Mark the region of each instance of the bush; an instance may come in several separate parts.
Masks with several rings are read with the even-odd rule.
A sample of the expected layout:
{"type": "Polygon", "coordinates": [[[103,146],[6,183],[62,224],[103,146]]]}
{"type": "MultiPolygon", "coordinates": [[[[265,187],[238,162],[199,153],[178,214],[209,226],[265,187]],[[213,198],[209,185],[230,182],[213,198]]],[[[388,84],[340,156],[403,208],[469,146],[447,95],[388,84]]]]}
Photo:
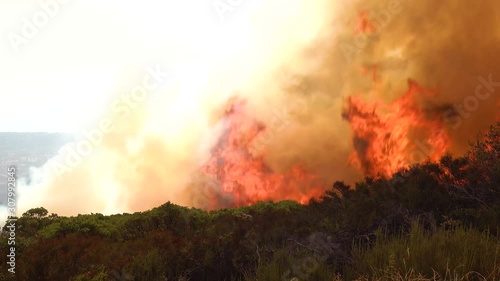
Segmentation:
{"type": "Polygon", "coordinates": [[[349,268],[346,276],[353,276],[367,275],[385,279],[389,276],[404,276],[411,272],[413,275],[422,276],[428,278],[439,276],[446,280],[452,279],[458,276],[473,279],[480,277],[500,277],[500,240],[489,233],[463,227],[457,226],[450,230],[439,229],[432,233],[426,232],[420,223],[414,221],[409,234],[401,234],[393,238],[379,230],[377,234],[377,239],[373,247],[357,246],[353,247],[354,265],[349,268]]]}

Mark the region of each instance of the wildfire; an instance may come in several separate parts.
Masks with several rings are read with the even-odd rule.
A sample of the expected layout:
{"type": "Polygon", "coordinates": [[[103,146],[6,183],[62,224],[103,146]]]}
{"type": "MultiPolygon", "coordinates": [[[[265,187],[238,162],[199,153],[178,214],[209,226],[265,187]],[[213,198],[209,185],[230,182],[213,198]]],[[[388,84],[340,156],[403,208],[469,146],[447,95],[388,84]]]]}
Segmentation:
{"type": "Polygon", "coordinates": [[[437,91],[425,89],[413,81],[409,80],[408,89],[402,96],[387,105],[380,101],[376,101],[372,104],[356,97],[348,97],[347,106],[343,113],[343,118],[349,122],[352,130],[354,150],[350,159],[368,176],[374,176],[378,175],[389,176],[396,171],[413,163],[424,161],[428,159],[436,161],[445,153],[451,141],[444,129],[444,124],[442,120],[431,114],[416,102],[415,97],[420,96],[429,96],[436,95],[437,91]]]}
{"type": "Polygon", "coordinates": [[[266,126],[248,114],[245,100],[232,99],[224,115],[223,120],[226,129],[218,142],[213,148],[211,157],[201,170],[205,177],[211,180],[211,187],[216,194],[211,196],[209,209],[231,206],[238,206],[249,205],[258,201],[277,200],[295,200],[302,203],[307,203],[309,199],[319,196],[325,191],[326,185],[319,177],[307,171],[306,167],[300,164],[296,164],[284,172],[273,171],[265,162],[262,156],[254,156],[251,152],[252,143],[258,136],[266,131],[266,126]]]}
{"type": "MultiPolygon", "coordinates": [[[[318,197],[330,186],[313,173],[309,172],[304,165],[296,164],[283,172],[275,171],[266,164],[263,156],[253,155],[251,148],[260,135],[266,132],[266,125],[256,119],[246,110],[247,106],[245,101],[240,99],[231,99],[222,119],[224,131],[217,143],[212,149],[210,158],[201,169],[205,185],[210,185],[212,196],[207,196],[210,202],[206,209],[212,209],[248,205],[259,201],[291,199],[303,203],[314,197],[318,197]]],[[[350,161],[356,164],[366,176],[389,176],[396,171],[413,163],[428,160],[437,161],[447,150],[451,141],[444,129],[444,122],[431,110],[426,109],[417,101],[415,97],[431,97],[437,95],[437,91],[426,89],[409,79],[408,91],[388,105],[380,101],[369,103],[358,97],[350,96],[347,101],[347,106],[343,113],[343,118],[349,122],[352,131],[354,148],[350,161]]]]}

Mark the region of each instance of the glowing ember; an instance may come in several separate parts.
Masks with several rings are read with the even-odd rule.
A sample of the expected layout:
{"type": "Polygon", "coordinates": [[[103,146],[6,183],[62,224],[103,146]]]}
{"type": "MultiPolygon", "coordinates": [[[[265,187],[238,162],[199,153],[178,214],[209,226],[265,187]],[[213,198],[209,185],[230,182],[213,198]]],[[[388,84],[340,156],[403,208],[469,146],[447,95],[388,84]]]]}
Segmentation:
{"type": "Polygon", "coordinates": [[[435,116],[430,116],[415,100],[415,96],[430,96],[438,93],[423,88],[415,82],[410,80],[407,92],[387,106],[380,101],[370,104],[357,97],[348,97],[347,106],[343,113],[343,118],[349,121],[353,136],[354,151],[350,160],[357,165],[366,175],[371,176],[381,175],[388,176],[400,169],[416,162],[420,162],[430,159],[436,161],[445,153],[449,146],[450,140],[444,129],[443,121],[435,116]]]}
{"type": "Polygon", "coordinates": [[[209,209],[225,207],[248,205],[260,201],[272,200],[276,201],[290,199],[306,204],[310,198],[320,196],[326,190],[326,185],[317,176],[310,174],[304,166],[299,164],[293,166],[283,173],[276,172],[266,165],[262,157],[255,157],[250,152],[251,145],[258,135],[265,131],[265,126],[250,116],[245,110],[245,102],[241,100],[231,100],[223,119],[225,123],[225,131],[212,151],[212,156],[202,168],[203,173],[214,180],[217,186],[214,191],[219,194],[211,198],[209,209]]]}
{"type": "Polygon", "coordinates": [[[373,32],[375,31],[375,27],[370,22],[369,16],[368,16],[367,12],[364,11],[359,13],[356,23],[355,34],[364,33],[368,33],[373,32]]]}

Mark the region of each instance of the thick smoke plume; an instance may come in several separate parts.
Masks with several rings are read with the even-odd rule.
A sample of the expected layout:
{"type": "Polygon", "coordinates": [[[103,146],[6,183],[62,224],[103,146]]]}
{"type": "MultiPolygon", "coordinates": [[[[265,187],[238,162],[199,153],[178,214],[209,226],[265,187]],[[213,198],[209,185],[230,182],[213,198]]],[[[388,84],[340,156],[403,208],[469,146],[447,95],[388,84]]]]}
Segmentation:
{"type": "MultiPolygon", "coordinates": [[[[219,179],[206,180],[203,168],[212,158],[216,146],[228,131],[227,108],[234,96],[247,102],[245,112],[265,128],[245,148],[247,157],[262,159],[265,170],[286,175],[297,164],[327,183],[337,180],[352,182],[367,174],[350,160],[355,150],[354,135],[347,119],[342,117],[350,96],[371,103],[390,103],[407,93],[409,79],[426,89],[432,89],[437,95],[415,96],[415,102],[427,118],[441,122],[442,128],[451,140],[450,152],[462,154],[476,133],[484,130],[498,117],[500,84],[500,2],[492,0],[474,2],[468,1],[397,0],[383,1],[317,1],[280,1],[263,5],[252,20],[252,51],[233,58],[229,63],[202,71],[197,75],[186,74],[185,82],[203,86],[187,88],[173,86],[161,97],[138,107],[123,119],[111,114],[113,129],[81,164],[59,177],[55,176],[50,163],[33,172],[34,183],[24,187],[20,209],[43,206],[53,213],[70,214],[97,212],[108,213],[146,210],[170,200],[175,203],[204,208],[221,192],[219,179]]],[[[275,200],[301,197],[276,194],[268,197],[275,200]]],[[[287,193],[308,194],[303,186],[298,190],[285,189],[287,193]]],[[[238,205],[229,196],[223,207],[238,205]]],[[[64,161],[64,154],[54,160],[64,161]]],[[[310,196],[318,195],[315,188],[310,196]]],[[[253,200],[239,200],[246,204],[253,200]]]]}

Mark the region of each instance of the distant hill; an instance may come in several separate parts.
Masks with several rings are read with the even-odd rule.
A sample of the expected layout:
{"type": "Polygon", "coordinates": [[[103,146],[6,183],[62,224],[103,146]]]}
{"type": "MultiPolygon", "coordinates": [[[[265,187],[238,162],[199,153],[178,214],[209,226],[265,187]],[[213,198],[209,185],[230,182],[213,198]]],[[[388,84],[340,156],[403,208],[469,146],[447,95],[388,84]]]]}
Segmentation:
{"type": "MultiPolygon", "coordinates": [[[[58,150],[65,144],[75,139],[71,134],[55,133],[33,132],[20,133],[8,132],[0,132],[0,186],[5,187],[6,181],[7,168],[13,165],[17,166],[18,172],[17,171],[18,178],[29,176],[29,167],[40,167],[49,159],[57,154],[58,150]]],[[[7,199],[6,192],[6,188],[0,188],[0,205],[4,205],[7,199]]]]}

